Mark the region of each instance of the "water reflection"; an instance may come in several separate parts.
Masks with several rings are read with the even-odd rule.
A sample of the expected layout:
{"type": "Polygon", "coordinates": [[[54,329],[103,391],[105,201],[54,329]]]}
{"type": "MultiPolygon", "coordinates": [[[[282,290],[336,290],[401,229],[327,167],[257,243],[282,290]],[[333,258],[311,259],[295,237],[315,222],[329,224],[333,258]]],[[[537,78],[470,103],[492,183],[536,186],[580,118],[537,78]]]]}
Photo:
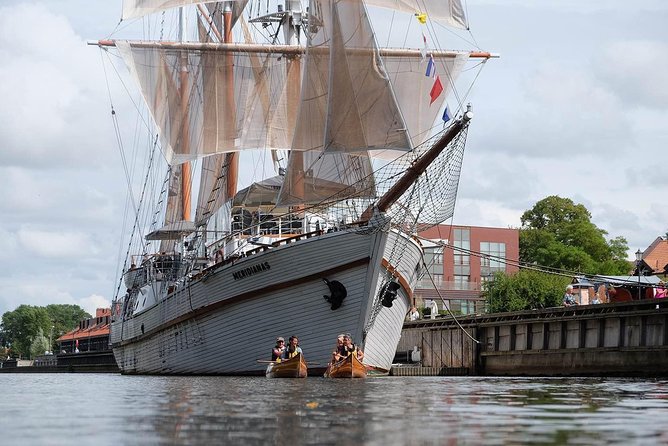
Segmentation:
{"type": "Polygon", "coordinates": [[[668,382],[661,380],[640,380],[577,378],[538,379],[534,378],[402,377],[347,381],[310,378],[303,380],[272,380],[261,378],[186,377],[136,377],[112,375],[51,374],[0,374],[0,381],[5,393],[0,401],[0,421],[4,439],[21,440],[21,444],[73,444],[89,438],[99,444],[201,444],[205,443],[262,444],[303,444],[332,445],[355,443],[374,445],[397,444],[606,444],[613,443],[651,444],[668,443],[668,435],[660,422],[668,413],[668,382]]]}

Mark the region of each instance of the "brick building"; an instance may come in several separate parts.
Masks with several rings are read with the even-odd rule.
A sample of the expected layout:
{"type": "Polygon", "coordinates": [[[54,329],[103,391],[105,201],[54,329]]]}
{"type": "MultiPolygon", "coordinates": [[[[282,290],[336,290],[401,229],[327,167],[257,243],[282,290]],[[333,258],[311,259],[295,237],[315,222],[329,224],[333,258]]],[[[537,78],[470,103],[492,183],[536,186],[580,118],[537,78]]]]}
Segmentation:
{"type": "Polygon", "coordinates": [[[57,339],[60,347],[60,351],[67,353],[95,351],[104,351],[109,350],[110,320],[111,314],[111,308],[97,308],[95,317],[80,321],[78,327],[57,339]]]}
{"type": "Polygon", "coordinates": [[[517,263],[519,259],[519,230],[513,229],[448,225],[438,225],[423,232],[419,235],[434,242],[433,247],[425,243],[425,262],[428,266],[429,275],[424,275],[415,292],[416,306],[424,306],[424,299],[434,299],[443,310],[441,298],[445,300],[451,310],[464,314],[484,312],[484,302],[481,296],[481,284],[492,279],[496,271],[511,273],[518,270],[517,263]],[[453,247],[442,247],[442,243],[453,247]]]}
{"type": "MultiPolygon", "coordinates": [[[[642,254],[642,262],[640,266],[642,276],[643,275],[660,275],[665,276],[668,272],[668,240],[658,236],[642,254]]],[[[633,274],[638,275],[637,271],[633,274]]]]}

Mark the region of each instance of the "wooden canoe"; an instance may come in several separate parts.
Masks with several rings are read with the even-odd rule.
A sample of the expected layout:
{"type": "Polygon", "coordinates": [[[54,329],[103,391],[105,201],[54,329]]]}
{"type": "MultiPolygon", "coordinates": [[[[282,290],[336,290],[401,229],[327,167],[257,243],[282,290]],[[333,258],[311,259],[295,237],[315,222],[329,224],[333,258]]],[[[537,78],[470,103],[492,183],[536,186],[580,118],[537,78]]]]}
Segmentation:
{"type": "Polygon", "coordinates": [[[365,366],[361,362],[356,355],[352,354],[340,361],[328,366],[324,376],[332,378],[365,378],[367,374],[365,366]]]}
{"type": "Polygon", "coordinates": [[[265,375],[269,378],[303,378],[307,377],[307,365],[302,354],[299,353],[291,359],[283,360],[280,362],[276,362],[269,364],[265,375]]]}

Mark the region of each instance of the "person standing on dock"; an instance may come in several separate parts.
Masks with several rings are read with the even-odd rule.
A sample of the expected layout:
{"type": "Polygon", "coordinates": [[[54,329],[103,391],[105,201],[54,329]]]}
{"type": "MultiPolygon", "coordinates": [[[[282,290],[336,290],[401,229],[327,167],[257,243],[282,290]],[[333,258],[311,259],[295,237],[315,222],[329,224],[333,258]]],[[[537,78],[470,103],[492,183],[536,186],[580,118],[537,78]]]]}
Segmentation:
{"type": "Polygon", "coordinates": [[[438,316],[439,312],[438,306],[435,300],[432,299],[430,303],[430,319],[434,320],[438,316]]]}
{"type": "Polygon", "coordinates": [[[568,307],[569,306],[577,306],[578,304],[573,295],[574,291],[572,285],[568,285],[566,289],[566,292],[563,299],[563,305],[568,307]]]}

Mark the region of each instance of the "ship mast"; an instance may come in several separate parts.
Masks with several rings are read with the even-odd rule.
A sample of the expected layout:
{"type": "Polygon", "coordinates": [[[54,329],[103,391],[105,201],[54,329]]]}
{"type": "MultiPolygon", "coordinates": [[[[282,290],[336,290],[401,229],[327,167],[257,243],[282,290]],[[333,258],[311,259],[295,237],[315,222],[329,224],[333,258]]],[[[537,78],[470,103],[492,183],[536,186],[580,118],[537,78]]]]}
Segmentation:
{"type": "MultiPolygon", "coordinates": [[[[225,101],[225,106],[229,114],[228,118],[223,124],[225,131],[225,139],[234,141],[234,133],[236,126],[236,118],[234,112],[235,108],[234,99],[234,78],[233,69],[234,57],[232,53],[226,53],[225,56],[224,74],[226,90],[225,101]]],[[[227,195],[228,199],[233,199],[237,191],[239,156],[239,152],[231,152],[226,155],[227,173],[227,195]]],[[[223,15],[224,43],[229,44],[233,42],[232,27],[232,5],[230,1],[226,1],[224,5],[223,15]]]]}
{"type": "MultiPolygon", "coordinates": [[[[288,128],[295,128],[301,92],[301,55],[288,56],[287,71],[287,112],[288,128]]],[[[302,18],[301,2],[298,0],[289,0],[285,2],[286,7],[281,24],[283,26],[284,38],[285,45],[298,46],[299,42],[299,31],[301,30],[302,18]]],[[[305,187],[304,158],[302,152],[293,150],[290,154],[292,166],[297,169],[291,189],[294,195],[303,203],[305,193],[304,191],[305,187]]],[[[303,205],[297,205],[293,207],[293,212],[303,217],[303,205]]]]}
{"type": "MultiPolygon", "coordinates": [[[[179,85],[182,115],[181,130],[181,136],[186,153],[188,152],[189,142],[189,119],[188,104],[189,100],[188,77],[188,65],[187,54],[182,51],[180,61],[180,87],[179,85]]],[[[189,161],[182,164],[181,186],[182,204],[182,220],[186,221],[190,221],[191,203],[191,188],[192,180],[191,165],[189,161]]],[[[185,42],[185,33],[186,21],[185,8],[181,7],[179,10],[179,39],[181,43],[185,42]]]]}

